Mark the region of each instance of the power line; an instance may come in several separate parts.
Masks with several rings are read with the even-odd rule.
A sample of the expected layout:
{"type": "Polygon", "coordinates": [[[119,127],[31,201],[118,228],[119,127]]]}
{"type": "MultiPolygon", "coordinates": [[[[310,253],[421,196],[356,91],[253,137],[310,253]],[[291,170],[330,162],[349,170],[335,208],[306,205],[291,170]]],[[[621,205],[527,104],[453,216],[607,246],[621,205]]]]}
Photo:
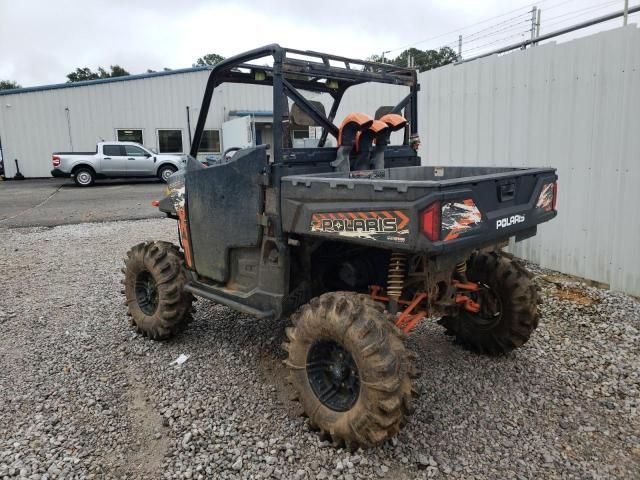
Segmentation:
{"type": "MultiPolygon", "coordinates": [[[[516,49],[524,49],[528,46],[534,45],[540,42],[598,24],[618,19],[623,16],[623,11],[618,10],[611,12],[560,28],[548,33],[541,34],[537,37],[512,44],[508,44],[462,60],[456,63],[462,63],[471,61],[493,55],[498,55],[516,49]]],[[[640,4],[629,8],[629,14],[636,13],[640,13],[640,4]]]]}
{"type": "MultiPolygon", "coordinates": [[[[508,22],[507,21],[497,24],[462,37],[462,41],[465,45],[472,44],[480,40],[500,34],[500,33],[512,31],[515,29],[523,28],[520,26],[530,22],[530,20],[526,19],[505,26],[502,28],[496,30],[494,27],[508,22]],[[490,32],[483,35],[479,35],[480,33],[488,31],[490,32]]],[[[459,38],[448,43],[440,44],[437,48],[446,48],[444,47],[454,48],[458,46],[459,38]]],[[[508,21],[510,22],[515,19],[525,16],[529,17],[530,11],[524,14],[513,18],[508,21]]]]}
{"type": "Polygon", "coordinates": [[[526,30],[509,36],[504,37],[494,41],[485,43],[469,49],[465,50],[465,53],[467,53],[485,48],[486,47],[500,43],[513,38],[518,37],[525,35],[528,31],[527,32],[526,30]]]}
{"type": "MultiPolygon", "coordinates": [[[[472,24],[438,35],[413,42],[400,47],[387,50],[385,50],[385,53],[391,53],[400,50],[404,50],[411,47],[444,37],[467,30],[471,28],[488,22],[495,19],[503,17],[522,10],[526,8],[531,8],[537,5],[543,4],[553,0],[539,0],[536,2],[527,4],[517,8],[472,24]]],[[[548,9],[556,8],[573,0],[564,0],[564,1],[548,7],[548,9]]],[[[530,10],[527,12],[523,12],[518,16],[523,16],[530,12],[530,10]]]]}
{"type": "MultiPolygon", "coordinates": [[[[551,18],[551,20],[569,16],[569,18],[549,24],[545,21],[545,27],[562,23],[572,18],[578,17],[597,10],[604,8],[617,2],[619,0],[613,0],[604,3],[568,12],[551,18]]],[[[472,34],[467,37],[463,37],[463,43],[466,38],[466,45],[477,43],[480,40],[491,37],[503,32],[505,33],[510,32],[521,27],[521,23],[529,23],[528,19],[503,28],[499,29],[476,38],[470,39],[474,34],[472,34]]],[[[473,46],[470,48],[465,48],[466,53],[481,49],[487,46],[497,44],[525,33],[527,32],[519,32],[513,35],[504,36],[497,40],[473,46]]],[[[454,41],[444,46],[456,47],[459,41],[454,41]]],[[[567,3],[572,0],[567,0],[548,9],[554,8],[567,3]]],[[[481,30],[483,31],[490,30],[493,26],[481,30]]]]}
{"type": "MultiPolygon", "coordinates": [[[[394,52],[400,50],[404,50],[410,47],[450,35],[461,31],[466,30],[475,26],[483,24],[491,20],[502,17],[527,7],[520,7],[520,8],[512,10],[503,14],[495,16],[473,24],[460,28],[438,35],[417,41],[407,44],[403,46],[388,50],[386,52],[394,52]]],[[[525,15],[526,13],[521,14],[525,15]]]]}
{"type": "Polygon", "coordinates": [[[607,2],[601,4],[573,11],[547,19],[544,24],[544,27],[547,28],[551,26],[561,24],[575,18],[583,16],[613,5],[619,3],[618,0],[615,0],[607,2]],[[557,21],[552,21],[560,18],[564,19],[557,21]]]}
{"type": "MultiPolygon", "coordinates": [[[[532,30],[518,31],[514,34],[501,37],[493,41],[475,45],[480,41],[500,34],[504,35],[513,31],[523,28],[523,24],[531,23],[529,17],[531,10],[523,12],[524,8],[545,4],[545,11],[552,10],[575,0],[566,0],[553,4],[547,4],[550,0],[539,0],[534,4],[529,4],[486,19],[482,21],[445,33],[428,38],[390,50],[384,52],[389,53],[402,50],[467,30],[475,26],[485,24],[492,20],[499,19],[517,12],[521,12],[508,18],[482,28],[474,32],[462,36],[462,43],[466,46],[471,45],[471,48],[465,48],[465,53],[475,51],[490,45],[494,45],[522,35],[532,30]]],[[[618,3],[619,0],[611,0],[603,3],[575,10],[545,19],[544,27],[553,26],[618,3]],[[562,20],[552,22],[558,19],[562,20]]],[[[441,44],[437,48],[451,48],[455,50],[459,45],[460,37],[447,43],[441,44]]]]}
{"type": "MultiPolygon", "coordinates": [[[[484,28],[466,36],[463,35],[463,39],[469,39],[479,34],[487,31],[492,30],[496,27],[509,23],[513,20],[516,20],[529,15],[529,12],[526,12],[519,15],[512,17],[511,18],[499,23],[493,24],[488,27],[484,28]]],[[[517,23],[521,23],[521,21],[517,23]]],[[[526,21],[528,20],[523,20],[526,21]]]]}

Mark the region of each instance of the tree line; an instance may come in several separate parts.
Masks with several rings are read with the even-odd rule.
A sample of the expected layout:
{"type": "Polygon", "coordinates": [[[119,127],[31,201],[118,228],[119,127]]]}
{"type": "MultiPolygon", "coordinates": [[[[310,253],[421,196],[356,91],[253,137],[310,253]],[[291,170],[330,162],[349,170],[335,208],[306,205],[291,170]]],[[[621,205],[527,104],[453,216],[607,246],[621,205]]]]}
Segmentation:
{"type": "Polygon", "coordinates": [[[416,48],[410,48],[405,50],[394,58],[383,58],[382,55],[372,55],[369,59],[370,61],[387,63],[401,67],[412,67],[417,69],[421,72],[440,67],[454,62],[458,60],[458,55],[451,47],[443,47],[439,49],[420,50],[416,48]]]}
{"type": "MultiPolygon", "coordinates": [[[[72,72],[66,75],[67,83],[118,77],[131,75],[131,73],[121,66],[116,64],[105,68],[99,66],[95,71],[88,67],[78,67],[72,72]]],[[[216,53],[210,53],[197,59],[193,66],[200,66],[215,65],[226,58],[216,53]]],[[[21,85],[12,80],[0,80],[0,90],[5,90],[21,88],[21,85]]],[[[151,69],[147,69],[147,73],[155,73],[156,71],[151,69]]],[[[164,67],[163,71],[169,71],[172,69],[164,67]]]]}
{"type": "MultiPolygon", "coordinates": [[[[451,47],[443,47],[439,49],[422,50],[415,48],[406,49],[395,58],[385,58],[381,55],[373,55],[369,57],[370,61],[387,63],[403,67],[411,66],[421,72],[446,65],[459,59],[457,54],[451,47]]],[[[108,69],[100,66],[94,71],[88,67],[80,67],[66,75],[67,83],[125,76],[131,75],[126,69],[117,64],[111,65],[108,69]]],[[[226,58],[216,53],[210,53],[197,59],[193,66],[213,66],[226,58]]],[[[9,80],[0,80],[0,90],[22,88],[17,82],[9,80]]],[[[155,70],[148,69],[146,73],[154,73],[155,70]]],[[[172,70],[165,67],[164,71],[172,70]]]]}

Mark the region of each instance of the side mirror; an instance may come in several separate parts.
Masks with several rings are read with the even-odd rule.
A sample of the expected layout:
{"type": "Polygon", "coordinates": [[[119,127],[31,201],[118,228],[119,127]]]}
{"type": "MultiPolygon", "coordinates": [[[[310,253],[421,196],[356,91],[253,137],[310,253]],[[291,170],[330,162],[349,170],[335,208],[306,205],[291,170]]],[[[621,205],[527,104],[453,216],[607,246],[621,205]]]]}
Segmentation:
{"type": "Polygon", "coordinates": [[[149,158],[149,157],[153,156],[149,153],[147,152],[145,153],[145,157],[149,158]]]}

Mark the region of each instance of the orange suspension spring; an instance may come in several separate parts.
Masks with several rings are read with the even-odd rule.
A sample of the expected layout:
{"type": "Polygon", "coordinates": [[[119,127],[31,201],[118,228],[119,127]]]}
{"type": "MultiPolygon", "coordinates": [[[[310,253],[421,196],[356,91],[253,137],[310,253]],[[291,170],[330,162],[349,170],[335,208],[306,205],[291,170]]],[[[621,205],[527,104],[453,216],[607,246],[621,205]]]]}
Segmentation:
{"type": "Polygon", "coordinates": [[[396,301],[401,297],[404,285],[406,270],[407,256],[405,253],[397,252],[393,252],[391,255],[388,269],[387,292],[388,297],[396,301]]]}

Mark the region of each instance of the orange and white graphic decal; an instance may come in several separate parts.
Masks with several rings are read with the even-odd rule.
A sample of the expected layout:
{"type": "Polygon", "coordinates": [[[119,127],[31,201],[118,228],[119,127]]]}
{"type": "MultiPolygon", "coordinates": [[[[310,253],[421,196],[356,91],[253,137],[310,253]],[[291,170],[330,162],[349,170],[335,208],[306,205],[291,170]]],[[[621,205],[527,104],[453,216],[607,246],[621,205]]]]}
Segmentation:
{"type": "Polygon", "coordinates": [[[442,220],[442,237],[445,241],[449,241],[455,239],[477,227],[482,221],[482,217],[481,213],[472,199],[466,199],[462,201],[450,202],[442,204],[441,222],[442,220]]]}

